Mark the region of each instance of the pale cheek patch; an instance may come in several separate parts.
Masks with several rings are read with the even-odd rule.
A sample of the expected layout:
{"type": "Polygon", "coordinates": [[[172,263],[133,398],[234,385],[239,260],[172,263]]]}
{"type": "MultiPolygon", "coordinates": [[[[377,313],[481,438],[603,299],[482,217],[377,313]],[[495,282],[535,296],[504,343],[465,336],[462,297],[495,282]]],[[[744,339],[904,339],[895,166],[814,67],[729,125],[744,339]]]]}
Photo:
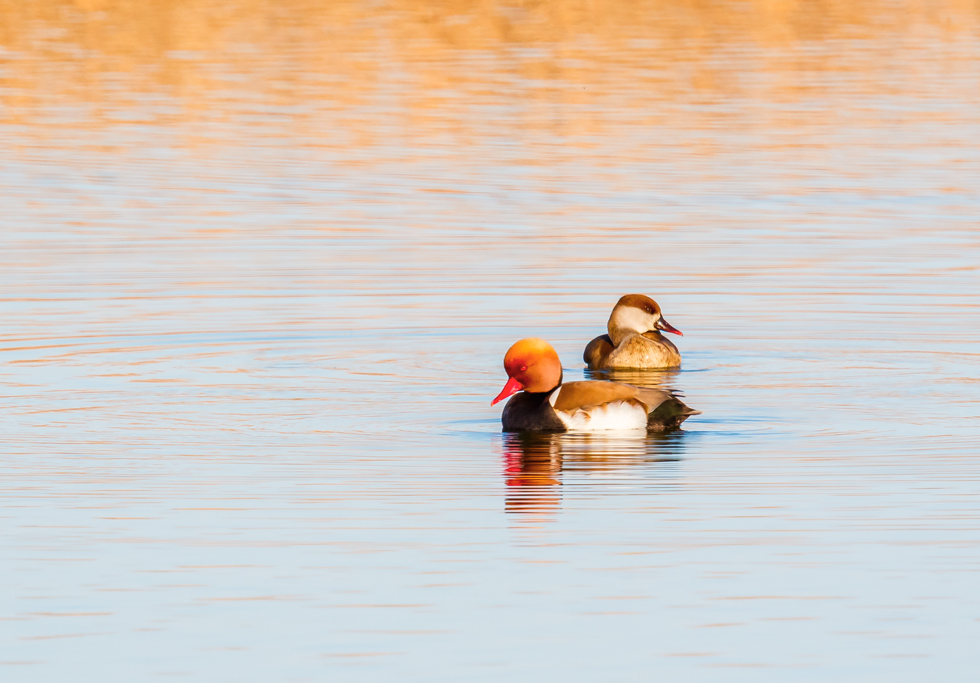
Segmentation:
{"type": "Polygon", "coordinates": [[[616,309],[610,321],[610,327],[615,329],[632,330],[641,333],[653,329],[660,316],[648,314],[640,309],[631,306],[616,309]]]}
{"type": "Polygon", "coordinates": [[[647,412],[645,408],[633,402],[616,401],[596,406],[592,406],[585,410],[576,410],[572,412],[555,411],[557,415],[568,431],[585,432],[646,429],[647,423],[647,412]]]}

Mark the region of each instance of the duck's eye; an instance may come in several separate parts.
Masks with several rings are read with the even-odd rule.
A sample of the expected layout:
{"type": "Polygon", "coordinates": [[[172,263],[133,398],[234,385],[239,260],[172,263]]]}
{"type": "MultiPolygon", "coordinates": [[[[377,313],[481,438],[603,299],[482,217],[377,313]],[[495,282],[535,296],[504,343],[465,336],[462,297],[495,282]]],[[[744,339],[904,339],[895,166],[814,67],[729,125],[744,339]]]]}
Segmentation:
{"type": "Polygon", "coordinates": [[[522,373],[527,371],[527,367],[526,365],[522,365],[519,370],[522,373]]]}

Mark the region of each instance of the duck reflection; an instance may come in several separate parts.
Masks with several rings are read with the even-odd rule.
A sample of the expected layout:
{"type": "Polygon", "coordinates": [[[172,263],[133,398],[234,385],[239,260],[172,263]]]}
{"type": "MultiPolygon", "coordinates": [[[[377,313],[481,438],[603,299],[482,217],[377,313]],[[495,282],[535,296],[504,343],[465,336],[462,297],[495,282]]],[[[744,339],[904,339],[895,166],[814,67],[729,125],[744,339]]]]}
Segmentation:
{"type": "Polygon", "coordinates": [[[504,476],[507,488],[506,507],[507,512],[538,512],[557,509],[560,503],[561,474],[563,466],[563,456],[558,434],[524,433],[503,433],[504,476]]]}
{"type": "Polygon", "coordinates": [[[613,368],[609,369],[584,370],[585,379],[611,381],[619,382],[647,388],[667,389],[678,392],[672,387],[680,372],[678,368],[652,369],[613,368]]]}
{"type": "Polygon", "coordinates": [[[560,508],[563,479],[567,474],[584,475],[585,479],[574,479],[584,485],[641,479],[656,479],[660,463],[680,460],[685,432],[678,430],[670,433],[620,432],[598,433],[502,433],[502,445],[506,491],[505,508],[507,512],[524,513],[544,513],[560,508]]]}

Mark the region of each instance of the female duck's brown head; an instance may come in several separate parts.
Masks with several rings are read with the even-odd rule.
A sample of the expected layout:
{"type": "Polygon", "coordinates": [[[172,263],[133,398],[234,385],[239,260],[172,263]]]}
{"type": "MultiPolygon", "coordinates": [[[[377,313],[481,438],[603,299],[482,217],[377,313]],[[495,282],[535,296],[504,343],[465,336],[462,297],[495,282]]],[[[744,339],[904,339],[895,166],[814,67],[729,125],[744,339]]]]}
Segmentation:
{"type": "Polygon", "coordinates": [[[556,351],[548,342],[537,338],[527,338],[516,342],[507,352],[504,359],[504,367],[509,379],[502,391],[491,403],[491,406],[522,390],[531,393],[540,393],[553,390],[562,383],[562,370],[560,361],[556,351]]]}
{"type": "Polygon", "coordinates": [[[609,335],[614,345],[618,345],[622,339],[630,334],[637,333],[641,334],[653,330],[660,330],[683,336],[681,332],[669,324],[662,316],[660,307],[654,300],[647,296],[639,294],[630,294],[622,297],[617,303],[610,316],[607,327],[609,335]]]}

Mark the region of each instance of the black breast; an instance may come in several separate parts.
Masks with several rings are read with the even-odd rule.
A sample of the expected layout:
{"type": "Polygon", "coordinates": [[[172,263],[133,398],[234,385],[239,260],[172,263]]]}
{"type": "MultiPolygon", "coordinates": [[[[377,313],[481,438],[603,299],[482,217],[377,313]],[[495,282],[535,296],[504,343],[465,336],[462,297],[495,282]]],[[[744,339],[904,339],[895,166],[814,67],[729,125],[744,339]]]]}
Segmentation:
{"type": "Polygon", "coordinates": [[[532,431],[541,432],[563,432],[567,430],[548,400],[552,392],[535,393],[521,392],[510,398],[502,413],[502,418],[503,431],[508,432],[532,431]]]}

